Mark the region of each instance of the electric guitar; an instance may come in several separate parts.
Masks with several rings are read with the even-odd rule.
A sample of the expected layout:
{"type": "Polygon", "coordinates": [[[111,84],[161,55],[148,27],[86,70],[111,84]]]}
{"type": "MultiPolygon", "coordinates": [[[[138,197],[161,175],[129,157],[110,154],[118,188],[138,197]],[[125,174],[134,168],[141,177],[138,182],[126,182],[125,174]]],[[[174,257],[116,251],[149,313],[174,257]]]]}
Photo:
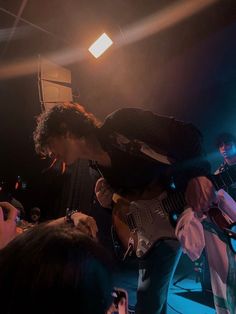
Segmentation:
{"type": "MultiPolygon", "coordinates": [[[[119,239],[126,251],[123,259],[135,252],[137,257],[142,257],[149,252],[158,239],[171,238],[175,237],[174,229],[178,216],[184,211],[186,204],[184,193],[173,190],[173,192],[158,192],[155,196],[155,191],[147,192],[144,198],[140,197],[135,198],[131,197],[123,197],[117,194],[113,194],[113,200],[114,204],[112,214],[113,227],[119,239]]],[[[210,178],[217,191],[222,188],[224,189],[236,182],[236,166],[231,166],[230,168],[216,175],[211,175],[210,178]]]]}

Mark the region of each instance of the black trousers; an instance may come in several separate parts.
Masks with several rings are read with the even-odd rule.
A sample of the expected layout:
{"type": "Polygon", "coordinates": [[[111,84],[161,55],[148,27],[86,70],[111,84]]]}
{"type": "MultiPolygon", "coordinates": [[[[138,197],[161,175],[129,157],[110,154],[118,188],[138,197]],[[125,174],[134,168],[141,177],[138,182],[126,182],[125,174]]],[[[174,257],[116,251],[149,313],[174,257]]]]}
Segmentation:
{"type": "Polygon", "coordinates": [[[181,254],[180,246],[177,240],[161,240],[157,242],[155,246],[144,258],[128,261],[119,265],[114,275],[115,285],[128,290],[131,304],[134,300],[136,302],[135,309],[136,314],[167,314],[167,305],[168,289],[181,254]],[[136,291],[136,297],[134,294],[136,291]]]}
{"type": "Polygon", "coordinates": [[[145,259],[140,260],[139,265],[139,273],[137,295],[137,303],[135,309],[136,314],[167,314],[167,302],[168,292],[169,286],[173,276],[181,254],[180,246],[177,240],[160,240],[156,245],[150,253],[145,259]]]}

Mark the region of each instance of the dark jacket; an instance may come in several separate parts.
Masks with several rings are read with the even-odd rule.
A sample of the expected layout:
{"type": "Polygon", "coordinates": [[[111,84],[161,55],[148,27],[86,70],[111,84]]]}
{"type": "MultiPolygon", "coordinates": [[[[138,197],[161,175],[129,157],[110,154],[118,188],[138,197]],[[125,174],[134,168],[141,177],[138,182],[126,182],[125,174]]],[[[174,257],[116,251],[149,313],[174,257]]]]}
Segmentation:
{"type": "Polygon", "coordinates": [[[99,166],[101,172],[110,184],[115,188],[126,186],[143,187],[161,174],[161,179],[169,182],[174,178],[175,184],[179,185],[183,187],[190,178],[202,175],[208,175],[210,172],[210,164],[205,158],[202,141],[202,136],[199,130],[192,124],[176,120],[173,117],[161,116],[149,111],[136,108],[122,108],[107,116],[104,123],[99,130],[99,139],[101,144],[110,156],[112,163],[111,169],[106,169],[99,166]],[[153,157],[142,148],[147,148],[157,154],[153,157]],[[116,180],[117,175],[120,179],[116,180]]]}

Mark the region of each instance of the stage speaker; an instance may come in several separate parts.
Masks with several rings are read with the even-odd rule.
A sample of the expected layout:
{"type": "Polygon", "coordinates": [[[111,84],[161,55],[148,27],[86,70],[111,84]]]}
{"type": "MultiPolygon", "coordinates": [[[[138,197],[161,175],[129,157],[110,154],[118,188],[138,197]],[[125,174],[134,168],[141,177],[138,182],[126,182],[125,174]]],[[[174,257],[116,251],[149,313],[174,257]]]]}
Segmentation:
{"type": "Polygon", "coordinates": [[[67,69],[48,60],[43,58],[39,57],[38,68],[38,86],[40,102],[43,110],[49,109],[58,103],[71,102],[73,101],[72,89],[71,84],[71,72],[67,69]]]}

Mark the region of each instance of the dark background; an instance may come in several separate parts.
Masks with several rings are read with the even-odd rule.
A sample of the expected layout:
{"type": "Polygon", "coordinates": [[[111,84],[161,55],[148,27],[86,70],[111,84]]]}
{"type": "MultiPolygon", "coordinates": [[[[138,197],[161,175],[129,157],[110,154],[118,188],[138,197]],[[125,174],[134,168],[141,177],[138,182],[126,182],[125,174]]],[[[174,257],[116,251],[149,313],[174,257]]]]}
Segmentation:
{"type": "Polygon", "coordinates": [[[182,2],[177,0],[102,0],[98,1],[82,0],[36,0],[32,1],[20,0],[0,0],[0,141],[1,145],[0,176],[4,181],[13,182],[18,174],[27,182],[31,200],[27,196],[28,206],[37,204],[48,207],[56,205],[50,201],[58,196],[68,175],[61,176],[58,170],[42,172],[48,166],[47,162],[39,159],[34,152],[32,134],[35,124],[35,117],[41,110],[38,94],[37,67],[38,54],[71,70],[72,74],[73,92],[79,96],[78,101],[101,119],[110,112],[121,107],[132,106],[150,109],[158,113],[172,116],[195,123],[203,133],[207,151],[214,170],[221,160],[214,146],[215,136],[222,131],[236,132],[235,120],[236,113],[236,0],[219,0],[203,10],[163,30],[129,43],[124,44],[129,38],[132,25],[139,23],[152,14],[159,14],[171,5],[176,5],[182,2]],[[90,44],[104,31],[114,38],[119,38],[120,44],[116,44],[97,61],[86,51],[90,44]]]}

